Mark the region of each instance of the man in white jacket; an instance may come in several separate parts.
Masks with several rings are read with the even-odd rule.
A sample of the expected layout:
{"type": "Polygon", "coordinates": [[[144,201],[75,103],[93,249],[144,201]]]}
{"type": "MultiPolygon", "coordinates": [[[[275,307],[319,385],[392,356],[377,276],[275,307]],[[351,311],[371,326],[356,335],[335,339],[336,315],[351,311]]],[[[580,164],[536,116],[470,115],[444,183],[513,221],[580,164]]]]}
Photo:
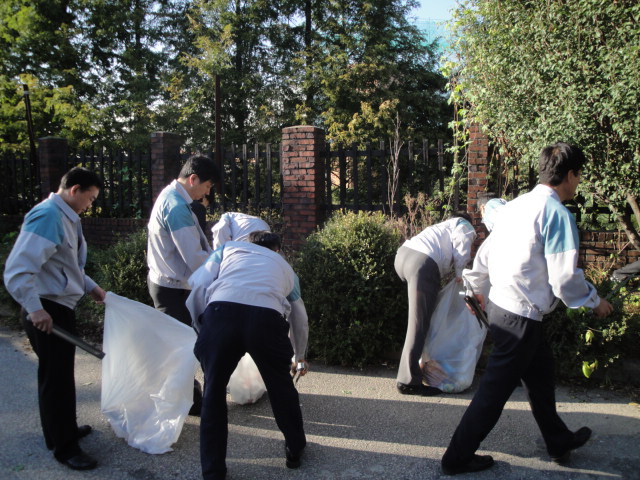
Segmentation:
{"type": "Polygon", "coordinates": [[[25,217],[20,233],[6,262],[4,280],[7,290],[22,307],[23,325],[34,351],[38,357],[38,397],[41,423],[46,445],[53,453],[56,459],[71,469],[84,470],[95,468],[98,462],[80,449],[78,440],[91,432],[91,426],[77,426],[74,369],[75,346],[52,333],[53,324],[75,334],[76,324],[74,309],[78,301],[87,293],[97,302],[104,302],[105,291],[84,273],[87,251],[79,214],[88,209],[98,196],[103,183],[95,173],[83,168],[73,168],[62,177],[59,189],[29,211],[25,217]]]}
{"type": "Polygon", "coordinates": [[[300,298],[294,271],[279,254],[280,240],[279,235],[264,231],[251,233],[251,242],[228,242],[213,253],[207,261],[190,279],[193,289],[188,301],[194,319],[199,319],[199,334],[193,351],[200,362],[205,376],[205,388],[201,418],[200,442],[202,472],[204,480],[220,480],[226,477],[226,457],[228,430],[227,422],[226,389],[230,376],[245,353],[249,353],[255,362],[265,383],[276,422],[284,436],[286,465],[290,468],[297,468],[306,442],[298,394],[293,384],[290,372],[293,349],[288,337],[289,325],[287,318],[291,301],[300,298]]]}
{"type": "Polygon", "coordinates": [[[586,159],[580,148],[561,142],[543,149],[540,156],[540,183],[531,191],[504,205],[497,216],[494,227],[479,251],[472,270],[465,273],[465,279],[484,309],[486,299],[479,293],[490,283],[489,301],[486,306],[494,345],[483,377],[471,403],[464,414],[442,459],[442,467],[445,474],[452,475],[482,470],[493,466],[492,456],[475,454],[480,444],[496,424],[508,399],[516,386],[522,383],[527,392],[533,415],[540,429],[550,457],[557,462],[566,461],[571,450],[581,447],[590,438],[591,430],[585,426],[573,433],[558,416],[555,403],[554,362],[552,352],[543,335],[541,322],[543,315],[552,311],[559,298],[570,308],[589,307],[599,317],[610,315],[614,307],[601,297],[577,267],[579,240],[575,219],[562,203],[574,197],[586,159]]]}
{"type": "MultiPolygon", "coordinates": [[[[240,212],[227,212],[222,215],[217,223],[211,228],[213,249],[216,250],[229,241],[249,241],[250,234],[257,231],[271,231],[270,227],[267,222],[258,217],[240,212]]],[[[290,337],[294,352],[294,364],[305,358],[306,353],[308,334],[308,318],[305,306],[301,296],[294,300],[290,300],[291,310],[288,319],[291,326],[290,331],[290,337]]],[[[296,275],[296,280],[298,283],[298,278],[296,275]]]]}
{"type": "Polygon", "coordinates": [[[430,226],[404,243],[397,252],[394,265],[396,271],[400,278],[407,283],[408,297],[408,323],[406,336],[397,376],[397,388],[400,393],[405,394],[429,396],[441,393],[439,389],[424,385],[422,381],[422,371],[419,364],[430,325],[430,320],[435,308],[441,278],[454,268],[457,281],[461,281],[462,271],[470,259],[471,247],[476,235],[474,228],[467,219],[457,216],[443,222],[430,226]]]}

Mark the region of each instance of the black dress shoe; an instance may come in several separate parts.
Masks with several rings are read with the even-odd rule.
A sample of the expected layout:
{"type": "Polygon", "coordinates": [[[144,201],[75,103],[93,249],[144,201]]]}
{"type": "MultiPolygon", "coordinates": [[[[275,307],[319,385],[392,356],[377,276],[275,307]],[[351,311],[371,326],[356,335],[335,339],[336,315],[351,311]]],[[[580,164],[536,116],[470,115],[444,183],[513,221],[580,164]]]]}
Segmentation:
{"type": "Polygon", "coordinates": [[[96,468],[97,464],[96,460],[85,453],[81,451],[77,454],[65,460],[59,460],[61,463],[74,470],[88,470],[96,468]]]}
{"type": "Polygon", "coordinates": [[[301,458],[303,450],[302,450],[295,455],[290,451],[289,447],[285,443],[285,448],[286,464],[287,468],[296,469],[300,467],[301,463],[301,458]]]}
{"type": "Polygon", "coordinates": [[[473,458],[468,462],[464,464],[448,466],[442,464],[442,470],[445,475],[454,475],[473,472],[481,471],[489,468],[494,465],[494,461],[492,457],[488,455],[482,456],[474,454],[473,458]]]}
{"type": "Polygon", "coordinates": [[[397,382],[397,389],[401,394],[406,395],[432,396],[441,394],[443,392],[439,389],[431,386],[427,386],[422,384],[416,385],[410,385],[397,382]]]}
{"type": "Polygon", "coordinates": [[[578,448],[582,446],[590,439],[592,432],[588,427],[583,427],[573,433],[573,437],[569,444],[564,451],[556,453],[550,453],[551,458],[554,462],[559,464],[567,462],[570,456],[571,451],[578,448]]]}
{"type": "Polygon", "coordinates": [[[82,425],[84,426],[79,426],[77,432],[77,438],[80,439],[85,437],[91,433],[93,428],[89,425],[82,425]]]}

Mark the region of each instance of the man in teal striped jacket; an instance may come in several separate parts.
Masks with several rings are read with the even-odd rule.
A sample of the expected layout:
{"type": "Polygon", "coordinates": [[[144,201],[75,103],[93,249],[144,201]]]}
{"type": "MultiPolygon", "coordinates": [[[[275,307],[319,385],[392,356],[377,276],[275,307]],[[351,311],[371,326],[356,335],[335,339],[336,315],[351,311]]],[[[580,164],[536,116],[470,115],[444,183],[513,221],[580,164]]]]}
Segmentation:
{"type": "MultiPolygon", "coordinates": [[[[201,199],[210,192],[214,182],[219,179],[219,172],[212,160],[206,156],[194,155],[187,160],[182,167],[178,177],[162,190],[154,204],[148,224],[148,237],[147,260],[149,268],[148,283],[149,292],[156,309],[188,325],[192,323],[185,302],[191,290],[187,280],[205,261],[211,252],[208,241],[190,205],[194,201],[201,199]]],[[[189,413],[193,415],[199,415],[202,399],[202,390],[198,381],[194,379],[194,404],[189,413]]]]}
{"type": "MultiPolygon", "coordinates": [[[[556,412],[553,355],[542,333],[542,317],[554,309],[559,298],[570,308],[588,307],[599,317],[608,316],[614,308],[607,300],[600,298],[593,285],[586,281],[582,270],[577,267],[579,240],[577,227],[573,216],[562,203],[574,197],[586,159],[580,148],[561,142],[541,150],[539,170],[540,182],[532,191],[504,205],[496,217],[494,228],[479,251],[472,270],[464,273],[464,279],[474,292],[480,292],[490,284],[487,310],[494,347],[474,398],[462,418],[442,459],[443,472],[448,475],[483,470],[494,464],[491,456],[474,454],[480,444],[496,424],[511,393],[521,382],[527,392],[532,412],[541,432],[551,459],[557,462],[565,461],[571,451],[584,445],[590,437],[592,431],[585,426],[572,433],[556,412]]],[[[478,294],[477,298],[485,308],[485,298],[478,294]]]]}
{"type": "Polygon", "coordinates": [[[22,307],[23,325],[38,359],[38,395],[41,423],[46,445],[53,452],[56,459],[72,469],[85,470],[94,468],[98,462],[80,449],[78,439],[92,432],[89,425],[78,427],[76,419],[76,403],[74,369],[75,346],[52,334],[53,324],[75,334],[75,320],[74,307],[86,292],[97,302],[103,302],[105,291],[84,273],[87,251],[79,214],[88,209],[97,197],[103,183],[96,174],[83,168],[73,168],[63,176],[58,191],[36,206],[26,215],[18,238],[6,262],[4,277],[6,289],[22,307]]]}

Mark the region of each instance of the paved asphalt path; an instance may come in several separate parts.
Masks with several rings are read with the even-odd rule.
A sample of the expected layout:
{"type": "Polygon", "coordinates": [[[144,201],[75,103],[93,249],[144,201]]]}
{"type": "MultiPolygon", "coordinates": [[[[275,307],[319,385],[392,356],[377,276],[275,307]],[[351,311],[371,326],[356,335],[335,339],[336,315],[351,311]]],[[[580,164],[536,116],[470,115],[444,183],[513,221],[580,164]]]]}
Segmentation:
{"type": "MultiPolygon", "coordinates": [[[[229,405],[228,480],[234,480],[429,479],[449,478],[441,474],[439,461],[458,421],[471,398],[473,389],[467,393],[425,398],[399,395],[395,389],[395,372],[384,368],[360,370],[312,365],[312,371],[298,382],[308,442],[301,469],[288,471],[284,465],[282,437],[272,417],[268,398],[249,406],[229,405]]],[[[201,478],[199,464],[198,418],[189,417],[172,452],[161,455],[149,455],[131,447],[115,436],[100,411],[101,368],[98,360],[79,350],[76,357],[76,375],[79,424],[92,424],[94,432],[80,442],[84,450],[99,460],[99,468],[86,472],[72,471],[56,462],[45,446],[40,429],[36,395],[36,360],[25,336],[20,332],[0,328],[0,480],[66,480],[70,479],[139,480],[195,480],[201,478]]],[[[493,455],[497,464],[488,471],[456,477],[486,479],[640,479],[640,407],[628,398],[599,390],[578,393],[563,387],[558,389],[558,408],[564,420],[574,430],[584,425],[591,426],[595,434],[586,446],[574,452],[569,465],[559,466],[549,461],[522,390],[518,388],[508,403],[498,424],[483,444],[480,453],[493,455]]]]}

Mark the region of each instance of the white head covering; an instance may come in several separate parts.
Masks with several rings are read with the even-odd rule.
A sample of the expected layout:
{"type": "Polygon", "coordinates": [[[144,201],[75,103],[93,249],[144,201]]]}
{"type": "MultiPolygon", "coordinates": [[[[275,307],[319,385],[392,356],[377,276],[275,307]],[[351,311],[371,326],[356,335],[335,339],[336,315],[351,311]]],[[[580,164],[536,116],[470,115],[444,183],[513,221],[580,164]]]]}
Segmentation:
{"type": "Polygon", "coordinates": [[[490,232],[493,228],[496,217],[499,210],[507,203],[505,199],[499,198],[493,198],[488,201],[485,205],[483,214],[482,221],[490,232]]]}

